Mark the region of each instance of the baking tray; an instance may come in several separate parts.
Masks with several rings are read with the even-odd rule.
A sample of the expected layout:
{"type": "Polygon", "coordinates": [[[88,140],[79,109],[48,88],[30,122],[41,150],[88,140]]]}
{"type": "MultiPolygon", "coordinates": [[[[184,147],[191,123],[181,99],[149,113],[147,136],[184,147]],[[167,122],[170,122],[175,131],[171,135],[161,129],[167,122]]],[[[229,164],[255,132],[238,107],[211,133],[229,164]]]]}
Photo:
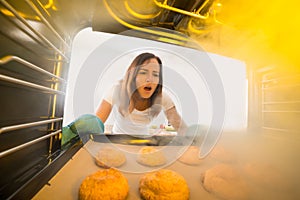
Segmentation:
{"type": "MultiPolygon", "coordinates": [[[[103,168],[98,167],[95,163],[94,159],[91,155],[86,148],[81,148],[67,164],[50,180],[48,184],[43,187],[35,196],[33,199],[39,200],[41,199],[45,200],[49,199],[58,199],[71,200],[78,199],[78,193],[81,182],[83,181],[85,177],[103,168]]],[[[215,197],[206,191],[204,189],[201,185],[201,174],[205,169],[209,167],[208,163],[203,162],[202,166],[193,166],[184,164],[178,161],[176,161],[163,168],[173,170],[179,173],[187,180],[190,191],[190,199],[198,199],[201,197],[208,200],[211,199],[216,199],[215,197]]],[[[127,198],[129,200],[140,199],[138,188],[140,178],[145,174],[143,173],[139,173],[125,172],[120,169],[125,176],[128,180],[129,185],[130,189],[129,194],[127,198]]],[[[132,151],[137,151],[143,146],[137,145],[130,145],[114,144],[122,149],[126,149],[131,152],[132,151]]],[[[135,161],[127,158],[125,165],[135,161]]],[[[151,172],[151,166],[147,169],[151,172]]],[[[178,148],[175,145],[174,148],[178,148]]],[[[153,170],[157,170],[154,167],[153,170]]]]}
{"type": "MultiPolygon", "coordinates": [[[[162,168],[172,170],[182,175],[186,180],[190,190],[190,200],[206,199],[204,200],[220,199],[215,195],[205,190],[202,185],[202,174],[207,170],[219,164],[225,164],[230,166],[242,173],[241,176],[249,185],[249,199],[299,199],[300,195],[299,187],[300,183],[300,177],[297,169],[300,167],[300,162],[296,159],[299,154],[294,150],[298,149],[298,143],[287,143],[283,141],[272,140],[261,137],[246,137],[242,134],[238,135],[236,133],[223,136],[209,156],[204,159],[197,165],[187,165],[175,159],[167,164],[162,168]],[[243,172],[246,166],[253,163],[257,166],[268,166],[269,171],[265,171],[260,178],[255,181],[249,179],[249,174],[243,172]],[[273,169],[277,169],[277,171],[272,172],[273,169]]],[[[34,200],[60,199],[69,200],[74,200],[78,199],[78,193],[80,185],[85,177],[102,169],[96,165],[91,150],[87,148],[87,145],[95,145],[92,143],[88,143],[83,146],[52,179],[34,196],[34,200]]],[[[159,169],[159,167],[153,168],[139,168],[139,173],[130,172],[126,171],[126,167],[137,164],[135,154],[126,154],[127,162],[119,168],[128,180],[130,191],[127,200],[141,199],[138,190],[140,178],[146,173],[141,171],[151,171],[159,169]]],[[[137,152],[146,145],[129,145],[117,143],[100,143],[96,145],[104,146],[109,144],[128,152],[137,152]]],[[[182,147],[178,145],[169,145],[165,152],[180,152],[182,147]]],[[[157,146],[154,148],[165,148],[165,146],[157,146]]]]}

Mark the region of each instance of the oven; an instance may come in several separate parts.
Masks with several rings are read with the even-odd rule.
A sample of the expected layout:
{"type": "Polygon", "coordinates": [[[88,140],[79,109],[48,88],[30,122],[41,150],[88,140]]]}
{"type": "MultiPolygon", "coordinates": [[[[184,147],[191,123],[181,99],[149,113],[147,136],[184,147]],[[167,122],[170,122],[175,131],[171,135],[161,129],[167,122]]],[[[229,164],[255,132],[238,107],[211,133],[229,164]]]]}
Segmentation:
{"type": "MultiPolygon", "coordinates": [[[[109,0],[92,0],[88,1],[74,0],[67,1],[57,0],[0,0],[0,7],[0,86],[1,90],[0,106],[0,170],[1,176],[0,199],[46,199],[52,195],[59,199],[76,199],[79,186],[84,177],[98,169],[79,137],[73,138],[67,145],[61,146],[62,131],[66,114],[66,101],[69,83],[72,78],[70,74],[74,41],[81,30],[88,28],[95,32],[125,36],[155,43],[171,45],[171,48],[184,48],[197,51],[201,46],[201,51],[236,59],[245,65],[243,81],[245,85],[244,116],[242,127],[227,129],[220,124],[210,129],[209,133],[217,132],[200,166],[186,166],[177,161],[165,167],[182,173],[189,183],[191,190],[191,199],[212,199],[216,198],[201,187],[200,177],[193,177],[193,173],[198,170],[199,175],[217,162],[213,158],[215,149],[219,150],[218,159],[220,163],[228,163],[227,156],[220,153],[225,149],[236,156],[235,161],[229,163],[236,166],[253,161],[266,164],[279,170],[263,178],[263,173],[259,174],[261,180],[269,179],[263,184],[270,185],[266,189],[256,188],[254,198],[295,199],[299,198],[299,174],[296,169],[300,167],[299,157],[300,83],[300,74],[298,52],[299,30],[297,30],[300,20],[296,15],[298,4],[296,0],[285,4],[278,0],[271,4],[267,1],[251,2],[212,0],[195,0],[191,1],[175,0],[109,0]],[[276,180],[273,188],[270,180],[279,174],[282,179],[276,180]]],[[[106,135],[110,142],[128,149],[137,149],[143,146],[163,146],[173,139],[170,135],[152,137],[145,142],[145,138],[135,139],[125,135],[106,135]]],[[[138,199],[138,181],[141,175],[128,173],[128,177],[131,187],[129,199],[138,199]]],[[[221,111],[221,119],[229,111],[224,108],[229,102],[223,101],[217,111],[221,111]]],[[[231,99],[232,106],[237,105],[228,93],[224,93],[224,100],[231,99]]],[[[118,43],[114,49],[120,53],[118,43]]],[[[192,112],[194,107],[186,106],[192,112]]],[[[239,78],[233,70],[232,75],[239,78]]],[[[176,143],[173,148],[181,145],[176,143]]],[[[264,168],[266,174],[269,168],[264,168]]]]}

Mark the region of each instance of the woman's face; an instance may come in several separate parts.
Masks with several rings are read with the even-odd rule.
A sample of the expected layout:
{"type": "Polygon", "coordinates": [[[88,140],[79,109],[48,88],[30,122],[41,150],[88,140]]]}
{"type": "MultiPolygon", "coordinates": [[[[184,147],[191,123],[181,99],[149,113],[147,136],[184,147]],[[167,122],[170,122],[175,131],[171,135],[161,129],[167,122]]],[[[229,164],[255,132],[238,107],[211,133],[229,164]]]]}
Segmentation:
{"type": "Polygon", "coordinates": [[[137,89],[139,93],[142,98],[150,98],[158,85],[159,81],[160,70],[160,66],[156,58],[151,58],[143,63],[138,72],[136,78],[136,83],[137,89]]]}

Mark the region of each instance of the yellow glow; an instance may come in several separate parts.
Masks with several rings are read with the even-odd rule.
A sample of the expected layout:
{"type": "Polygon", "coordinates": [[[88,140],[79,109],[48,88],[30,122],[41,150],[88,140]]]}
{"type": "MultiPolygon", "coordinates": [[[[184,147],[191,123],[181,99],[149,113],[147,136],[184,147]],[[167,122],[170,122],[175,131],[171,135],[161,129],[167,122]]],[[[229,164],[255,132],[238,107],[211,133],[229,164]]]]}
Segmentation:
{"type": "Polygon", "coordinates": [[[188,41],[190,39],[182,36],[169,33],[155,30],[152,30],[136,26],[128,23],[118,17],[112,10],[107,2],[107,0],[103,0],[105,6],[110,15],[117,21],[121,24],[131,29],[138,30],[144,32],[161,36],[163,36],[175,39],[175,40],[188,41]]]}
{"type": "Polygon", "coordinates": [[[129,143],[132,144],[142,144],[152,142],[150,140],[142,139],[140,140],[130,140],[129,143]]]}
{"type": "Polygon", "coordinates": [[[168,43],[184,46],[185,44],[186,43],[178,40],[175,40],[170,38],[162,37],[157,37],[156,39],[159,41],[167,43],[168,43]]]}
{"type": "Polygon", "coordinates": [[[296,68],[300,63],[299,53],[300,17],[299,13],[300,2],[296,0],[291,0],[287,2],[280,0],[268,1],[264,0],[260,1],[249,1],[229,0],[223,1],[221,0],[214,5],[219,6],[215,14],[215,20],[218,25],[215,29],[211,31],[210,38],[201,38],[201,35],[191,29],[188,31],[210,51],[240,59],[259,67],[268,64],[273,64],[282,66],[282,68],[287,68],[291,67],[296,68]]]}
{"type": "Polygon", "coordinates": [[[196,12],[198,15],[201,11],[207,4],[210,0],[207,0],[203,3],[202,4],[196,12]]]}
{"type": "MultiPolygon", "coordinates": [[[[28,15],[21,12],[18,12],[19,15],[24,18],[27,19],[38,21],[40,21],[40,18],[38,16],[28,15]]],[[[7,16],[11,17],[15,17],[15,15],[10,11],[6,9],[2,8],[1,10],[0,8],[0,12],[7,16]]]]}
{"type": "Polygon", "coordinates": [[[191,12],[184,10],[180,9],[170,6],[166,3],[166,1],[163,3],[156,1],[158,0],[153,0],[157,6],[162,8],[165,9],[180,13],[185,15],[201,19],[206,19],[208,18],[208,14],[204,16],[204,15],[199,14],[200,10],[200,9],[195,13],[196,12],[191,12]]]}
{"type": "Polygon", "coordinates": [[[140,14],[136,12],[129,6],[128,1],[124,1],[125,7],[130,14],[135,17],[139,19],[152,19],[158,16],[161,12],[161,11],[156,12],[158,13],[148,14],[140,14]]]}
{"type": "Polygon", "coordinates": [[[48,2],[45,6],[44,4],[44,8],[48,9],[52,7],[54,5],[54,1],[52,0],[48,0],[48,2]]]}
{"type": "Polygon", "coordinates": [[[43,7],[45,12],[50,16],[49,11],[48,13],[47,9],[51,9],[55,11],[59,10],[58,9],[55,4],[54,1],[55,0],[48,0],[48,2],[44,5],[38,0],[37,1],[41,6],[42,7],[43,7]]]}

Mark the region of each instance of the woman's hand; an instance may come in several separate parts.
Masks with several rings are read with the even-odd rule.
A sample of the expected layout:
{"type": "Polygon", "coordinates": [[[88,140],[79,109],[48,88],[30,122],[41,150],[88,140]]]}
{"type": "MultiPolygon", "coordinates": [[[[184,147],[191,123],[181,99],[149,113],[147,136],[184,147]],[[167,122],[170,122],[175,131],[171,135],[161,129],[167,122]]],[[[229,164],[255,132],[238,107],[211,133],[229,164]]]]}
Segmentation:
{"type": "Polygon", "coordinates": [[[171,125],[175,128],[179,135],[185,135],[185,133],[187,129],[187,127],[185,123],[182,119],[180,115],[178,113],[175,106],[173,106],[173,107],[166,111],[165,113],[167,117],[167,118],[171,125]]]}
{"type": "Polygon", "coordinates": [[[82,141],[87,142],[82,140],[85,140],[91,134],[95,134],[104,133],[104,125],[101,120],[96,116],[92,114],[84,114],[79,117],[67,126],[63,127],[62,132],[62,140],[61,144],[63,145],[67,143],[73,138],[79,135],[82,141]]]}

